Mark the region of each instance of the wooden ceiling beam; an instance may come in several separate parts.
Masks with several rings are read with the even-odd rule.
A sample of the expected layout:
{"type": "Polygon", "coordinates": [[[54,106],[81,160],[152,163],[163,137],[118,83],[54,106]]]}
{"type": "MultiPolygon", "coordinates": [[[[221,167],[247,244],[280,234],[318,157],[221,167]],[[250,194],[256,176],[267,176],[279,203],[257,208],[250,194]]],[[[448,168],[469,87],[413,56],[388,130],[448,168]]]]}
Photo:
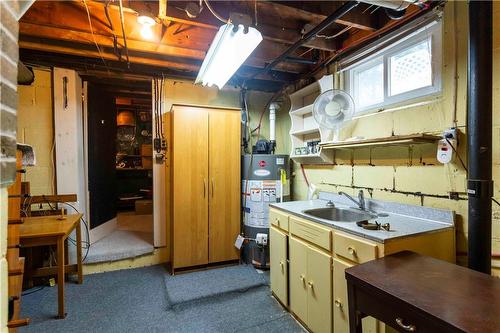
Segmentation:
{"type": "MultiPolygon", "coordinates": [[[[273,42],[289,45],[291,45],[301,38],[302,38],[301,27],[292,28],[274,25],[261,21],[258,25],[257,29],[262,33],[264,39],[273,42]]],[[[207,29],[218,30],[222,23],[205,10],[201,13],[199,17],[195,19],[189,19],[185,17],[185,13],[172,5],[169,5],[168,10],[169,15],[166,19],[167,21],[196,26],[207,29]]],[[[332,41],[321,39],[316,39],[305,44],[304,47],[308,47],[328,51],[335,51],[335,45],[332,41]]],[[[217,2],[217,8],[221,8],[225,12],[232,10],[237,12],[238,8],[231,7],[223,2],[217,2]]]]}
{"type": "MultiPolygon", "coordinates": [[[[306,22],[318,23],[325,19],[330,14],[334,12],[343,3],[339,1],[317,1],[295,2],[291,1],[285,4],[268,1],[258,1],[258,6],[261,11],[271,16],[286,18],[294,18],[306,22]],[[301,8],[301,6],[305,6],[306,10],[301,8]]],[[[358,7],[354,9],[335,21],[338,24],[345,26],[351,26],[358,29],[372,31],[376,30],[378,27],[376,17],[367,12],[363,13],[363,10],[358,7]]]]}
{"type": "MultiPolygon", "coordinates": [[[[92,18],[94,35],[91,34],[85,9],[79,4],[63,2],[35,3],[33,10],[26,14],[20,23],[20,32],[21,38],[28,37],[44,38],[48,40],[58,40],[82,43],[88,45],[96,43],[102,47],[113,48],[113,35],[117,40],[118,50],[123,52],[123,38],[119,27],[118,12],[113,9],[117,6],[110,6],[110,17],[113,23],[114,31],[101,20],[96,20],[92,18]],[[66,18],[60,19],[66,13],[71,15],[71,21],[66,18]],[[46,12],[51,12],[48,16],[46,12]]],[[[214,29],[208,30],[199,26],[190,26],[181,22],[169,26],[162,40],[150,41],[144,41],[137,34],[137,24],[133,11],[129,9],[125,12],[126,22],[127,45],[130,51],[135,51],[145,53],[150,53],[156,57],[184,58],[199,61],[203,60],[207,50],[216,33],[214,29]]],[[[245,63],[250,66],[261,68],[277,56],[287,47],[283,44],[278,44],[265,40],[245,63]]],[[[308,67],[303,65],[291,63],[284,63],[276,69],[296,73],[307,71],[308,67]]],[[[87,1],[92,17],[98,17],[104,16],[104,4],[91,1],[87,1]]],[[[156,25],[157,30],[161,30],[161,25],[156,25]]]]}
{"type": "MultiPolygon", "coordinates": [[[[75,30],[30,23],[25,22],[21,22],[19,29],[20,38],[27,36],[43,38],[47,38],[71,42],[76,42],[94,45],[94,39],[100,46],[114,48],[112,35],[105,36],[98,34],[93,35],[89,32],[79,31],[75,30]]],[[[203,51],[150,42],[145,41],[131,40],[127,39],[128,50],[145,52],[168,56],[203,60],[205,56],[205,52],[203,51]]],[[[117,36],[118,45],[121,49],[124,43],[122,36],[117,36]]]]}
{"type": "MultiPolygon", "coordinates": [[[[19,42],[19,47],[23,49],[33,50],[56,53],[78,56],[108,60],[113,61],[117,61],[116,55],[102,48],[100,53],[95,47],[87,49],[82,47],[82,44],[76,45],[63,45],[51,44],[50,41],[40,40],[38,41],[22,39],[19,42]]],[[[198,71],[199,66],[186,63],[177,62],[146,57],[138,56],[131,54],[129,58],[131,63],[150,65],[160,67],[164,67],[180,71],[187,71],[194,72],[198,71]]]]}

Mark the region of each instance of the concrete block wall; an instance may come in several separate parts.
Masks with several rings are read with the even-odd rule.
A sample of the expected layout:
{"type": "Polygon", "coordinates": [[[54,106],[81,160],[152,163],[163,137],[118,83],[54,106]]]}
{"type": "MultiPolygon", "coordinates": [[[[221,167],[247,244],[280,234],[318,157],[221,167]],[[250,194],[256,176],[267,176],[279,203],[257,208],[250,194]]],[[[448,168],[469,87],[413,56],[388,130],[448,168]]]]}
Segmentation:
{"type": "Polygon", "coordinates": [[[26,168],[26,173],[23,180],[30,182],[30,190],[33,195],[53,194],[54,190],[53,186],[55,177],[54,172],[53,148],[54,140],[52,85],[51,70],[34,69],[35,80],[30,86],[18,86],[18,94],[19,98],[17,116],[17,141],[23,143],[32,145],[36,156],[36,165],[26,168]]]}
{"type": "MultiPolygon", "coordinates": [[[[433,144],[411,147],[384,147],[361,149],[350,152],[336,152],[334,165],[322,166],[303,166],[309,181],[318,185],[320,189],[328,191],[337,191],[341,190],[355,194],[357,190],[352,187],[364,187],[373,188],[372,198],[453,210],[457,213],[457,229],[456,240],[458,256],[457,263],[466,264],[467,238],[467,201],[458,201],[447,199],[421,197],[392,193],[384,189],[392,190],[444,195],[450,192],[459,192],[461,197],[466,197],[466,173],[457,158],[448,165],[441,165],[435,158],[436,152],[433,144]],[[334,186],[320,183],[338,184],[334,186]]],[[[467,61],[467,20],[467,2],[447,2],[443,18],[443,46],[442,95],[425,105],[407,108],[398,111],[374,114],[354,121],[341,131],[343,137],[361,136],[369,138],[420,133],[429,133],[440,134],[446,128],[457,126],[461,132],[459,139],[459,152],[466,164],[467,143],[465,136],[466,131],[467,61]],[[457,80],[455,80],[455,60],[457,65],[457,80]]],[[[495,183],[494,197],[500,200],[500,3],[494,1],[494,93],[493,108],[494,116],[493,127],[494,131],[493,144],[493,176],[495,183]]],[[[493,203],[493,253],[500,254],[500,207],[493,203]]],[[[299,165],[295,165],[294,199],[306,199],[307,187],[299,165]]],[[[500,275],[500,259],[493,259],[494,275],[500,275]]]]}

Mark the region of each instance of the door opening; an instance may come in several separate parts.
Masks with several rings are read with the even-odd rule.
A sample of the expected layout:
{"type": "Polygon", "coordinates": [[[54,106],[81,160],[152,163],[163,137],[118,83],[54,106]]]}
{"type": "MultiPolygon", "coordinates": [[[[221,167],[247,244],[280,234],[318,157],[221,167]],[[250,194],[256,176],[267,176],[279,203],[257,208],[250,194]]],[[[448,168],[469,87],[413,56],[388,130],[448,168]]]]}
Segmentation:
{"type": "Polygon", "coordinates": [[[89,210],[92,245],[87,259],[88,263],[111,261],[134,257],[153,252],[153,194],[152,107],[150,81],[148,89],[145,85],[135,89],[121,87],[115,84],[105,85],[94,82],[87,82],[87,110],[86,114],[87,126],[87,156],[88,168],[89,210]]]}

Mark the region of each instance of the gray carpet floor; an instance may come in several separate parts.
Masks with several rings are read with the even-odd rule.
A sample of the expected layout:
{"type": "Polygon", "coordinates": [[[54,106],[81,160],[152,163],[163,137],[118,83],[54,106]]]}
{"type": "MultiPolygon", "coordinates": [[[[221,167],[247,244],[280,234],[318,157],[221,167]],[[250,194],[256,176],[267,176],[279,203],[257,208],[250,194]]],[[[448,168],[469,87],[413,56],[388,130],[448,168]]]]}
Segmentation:
{"type": "Polygon", "coordinates": [[[209,298],[224,296],[229,293],[244,292],[250,289],[260,287],[266,285],[267,283],[264,273],[259,273],[250,265],[238,265],[219,268],[217,268],[172,276],[166,276],[165,281],[167,297],[168,303],[175,308],[194,301],[198,301],[209,298]]]}
{"type": "Polygon", "coordinates": [[[90,248],[85,263],[94,263],[119,260],[127,258],[132,258],[154,252],[154,247],[152,244],[151,233],[127,230],[114,230],[112,233],[93,244],[90,248]]]}
{"type": "Polygon", "coordinates": [[[57,288],[46,288],[32,294],[24,296],[22,300],[22,315],[31,318],[31,324],[18,330],[20,332],[172,332],[304,332],[291,316],[270,296],[269,286],[263,286],[239,293],[230,293],[223,297],[208,298],[192,303],[179,309],[171,308],[166,296],[164,279],[167,273],[161,265],[144,268],[125,270],[85,276],[83,285],[66,283],[66,310],[68,314],[65,320],[54,319],[57,309],[57,288]]]}

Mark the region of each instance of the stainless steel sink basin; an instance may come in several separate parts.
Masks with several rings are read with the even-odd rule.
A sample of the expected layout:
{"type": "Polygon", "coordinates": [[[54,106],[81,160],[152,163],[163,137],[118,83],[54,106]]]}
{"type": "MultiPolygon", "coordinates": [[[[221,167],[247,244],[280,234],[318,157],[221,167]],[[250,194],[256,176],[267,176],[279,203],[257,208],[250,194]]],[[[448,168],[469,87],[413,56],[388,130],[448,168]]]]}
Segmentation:
{"type": "Polygon", "coordinates": [[[376,217],[376,216],[367,212],[351,210],[349,209],[341,209],[333,207],[326,208],[321,208],[311,209],[303,211],[304,214],[323,219],[338,222],[358,222],[372,219],[376,217]]]}

